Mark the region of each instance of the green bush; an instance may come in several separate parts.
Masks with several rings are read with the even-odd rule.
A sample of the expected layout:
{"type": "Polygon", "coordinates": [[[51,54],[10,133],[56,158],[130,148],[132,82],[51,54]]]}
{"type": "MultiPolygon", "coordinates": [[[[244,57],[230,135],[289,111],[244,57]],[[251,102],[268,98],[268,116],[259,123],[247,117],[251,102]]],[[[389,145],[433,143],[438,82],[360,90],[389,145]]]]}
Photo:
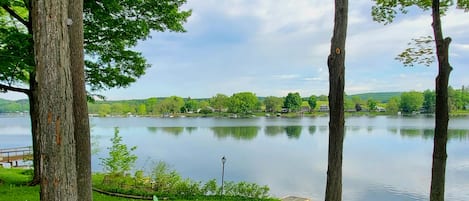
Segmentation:
{"type": "Polygon", "coordinates": [[[111,147],[108,147],[109,153],[109,158],[101,158],[101,163],[103,166],[105,171],[117,175],[123,175],[127,173],[132,169],[138,157],[130,152],[134,151],[137,148],[134,146],[129,149],[126,145],[122,143],[122,138],[119,134],[119,130],[116,126],[114,133],[114,137],[111,139],[112,145],[111,147]]]}

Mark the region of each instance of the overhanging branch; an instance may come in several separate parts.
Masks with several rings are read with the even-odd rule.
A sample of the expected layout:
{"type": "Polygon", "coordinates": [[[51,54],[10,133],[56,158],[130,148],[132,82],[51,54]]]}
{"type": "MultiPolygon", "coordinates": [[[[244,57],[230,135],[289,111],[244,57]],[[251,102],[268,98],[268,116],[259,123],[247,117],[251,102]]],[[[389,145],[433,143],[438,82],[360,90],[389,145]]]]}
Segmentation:
{"type": "Polygon", "coordinates": [[[12,91],[17,92],[24,93],[29,96],[31,93],[32,92],[28,89],[14,87],[2,84],[0,84],[0,91],[12,91]]]}
{"type": "Polygon", "coordinates": [[[29,22],[25,20],[20,16],[13,10],[9,7],[6,5],[2,5],[2,8],[6,11],[13,17],[19,21],[23,24],[28,28],[30,27],[30,22],[29,22]]]}

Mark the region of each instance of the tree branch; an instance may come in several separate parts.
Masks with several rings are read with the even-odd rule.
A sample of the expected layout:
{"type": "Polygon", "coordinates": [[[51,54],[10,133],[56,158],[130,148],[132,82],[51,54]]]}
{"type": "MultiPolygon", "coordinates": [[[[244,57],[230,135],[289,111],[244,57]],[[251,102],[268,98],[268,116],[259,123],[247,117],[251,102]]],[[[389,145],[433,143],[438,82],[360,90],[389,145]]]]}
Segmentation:
{"type": "Polygon", "coordinates": [[[27,27],[29,28],[30,26],[30,22],[29,22],[25,20],[20,16],[13,10],[9,7],[6,5],[2,5],[2,8],[6,11],[13,17],[19,21],[27,27]]]}
{"type": "Polygon", "coordinates": [[[29,96],[31,94],[31,90],[27,89],[14,87],[6,85],[0,83],[0,91],[12,91],[17,92],[24,93],[29,96]]]}

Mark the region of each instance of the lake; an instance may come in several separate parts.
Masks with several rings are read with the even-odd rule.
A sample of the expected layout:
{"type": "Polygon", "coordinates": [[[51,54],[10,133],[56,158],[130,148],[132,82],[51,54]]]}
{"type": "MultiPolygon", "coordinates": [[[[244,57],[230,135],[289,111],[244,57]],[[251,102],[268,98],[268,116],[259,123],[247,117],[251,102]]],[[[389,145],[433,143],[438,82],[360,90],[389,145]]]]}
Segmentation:
{"type": "MultiPolygon", "coordinates": [[[[92,141],[98,144],[100,153],[93,155],[93,171],[102,171],[99,159],[106,156],[115,127],[119,127],[120,134],[127,146],[138,146],[134,153],[139,157],[135,168],[150,171],[153,163],[161,160],[167,162],[183,176],[200,181],[214,179],[221,180],[222,157],[226,155],[225,174],[225,181],[245,181],[270,186],[272,196],[280,197],[291,195],[311,198],[315,200],[324,200],[327,165],[328,130],[328,117],[300,118],[270,118],[262,117],[246,119],[212,118],[147,118],[141,117],[111,118],[91,118],[92,132],[92,141]]],[[[344,144],[343,183],[343,201],[413,201],[428,200],[430,185],[434,119],[426,116],[405,117],[401,116],[346,117],[346,134],[344,144]]],[[[450,137],[448,143],[448,155],[446,183],[446,201],[469,201],[469,117],[455,117],[450,120],[450,137]]],[[[0,148],[5,148],[31,145],[30,125],[28,116],[0,116],[0,148]]]]}

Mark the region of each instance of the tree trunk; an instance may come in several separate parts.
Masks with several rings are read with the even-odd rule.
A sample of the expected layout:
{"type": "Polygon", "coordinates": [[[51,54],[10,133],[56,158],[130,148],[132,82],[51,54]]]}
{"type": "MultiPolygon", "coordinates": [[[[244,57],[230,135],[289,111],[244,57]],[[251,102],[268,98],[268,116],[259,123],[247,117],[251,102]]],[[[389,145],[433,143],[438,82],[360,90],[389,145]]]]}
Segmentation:
{"type": "Polygon", "coordinates": [[[436,78],[436,95],[435,118],[434,148],[433,151],[432,174],[430,194],[430,201],[444,201],[445,181],[445,174],[447,154],[446,148],[448,133],[447,133],[449,117],[448,94],[448,88],[449,76],[452,69],[449,63],[449,56],[448,51],[451,40],[450,38],[443,39],[440,15],[440,9],[439,0],[433,0],[432,3],[433,26],[439,72],[436,78]]]}
{"type": "Polygon", "coordinates": [[[344,74],[345,68],[344,64],[345,60],[345,46],[347,27],[348,0],[335,0],[335,7],[334,30],[333,36],[331,42],[331,47],[330,54],[328,58],[329,76],[329,106],[330,110],[329,133],[328,164],[326,190],[325,201],[342,201],[342,163],[343,151],[344,129],[344,85],[345,79],[344,74]]]}
{"type": "Polygon", "coordinates": [[[69,0],[69,6],[68,10],[69,18],[72,19],[72,23],[69,27],[70,45],[70,58],[73,86],[73,103],[74,125],[74,138],[76,142],[76,156],[77,174],[80,176],[77,178],[78,190],[78,200],[83,201],[92,201],[91,169],[91,158],[90,135],[90,131],[85,84],[84,61],[84,54],[83,45],[84,41],[83,30],[83,0],[69,0]]]}
{"type": "MultiPolygon", "coordinates": [[[[39,117],[38,104],[38,84],[35,78],[36,74],[35,70],[30,74],[29,83],[29,94],[28,94],[30,109],[30,114],[31,128],[33,151],[33,163],[34,173],[33,178],[29,185],[35,185],[40,184],[41,173],[40,170],[40,157],[41,153],[40,148],[39,128],[38,121],[39,117]]],[[[28,16],[28,24],[27,28],[30,35],[33,35],[32,24],[32,17],[31,13],[32,9],[32,4],[31,0],[29,0],[24,2],[28,3],[27,4],[27,8],[30,14],[28,16]]],[[[31,55],[34,55],[34,46],[31,50],[31,55]]],[[[34,42],[31,36],[31,43],[35,43],[34,42]]]]}
{"type": "Polygon", "coordinates": [[[72,89],[72,80],[70,70],[70,62],[69,39],[67,25],[68,0],[34,0],[32,6],[32,13],[34,46],[36,69],[36,80],[38,84],[38,107],[39,116],[38,123],[41,155],[40,156],[41,186],[40,195],[41,201],[77,201],[77,182],[74,133],[73,122],[73,113],[72,104],[73,100],[72,89]]]}
{"type": "Polygon", "coordinates": [[[35,79],[34,80],[35,74],[36,73],[31,73],[29,83],[30,81],[30,93],[28,94],[30,109],[31,132],[32,136],[33,158],[33,163],[34,173],[33,178],[29,185],[36,185],[40,183],[40,175],[41,177],[40,168],[40,142],[38,126],[38,118],[39,120],[38,111],[38,106],[37,101],[38,97],[37,88],[37,83],[35,79]]]}

